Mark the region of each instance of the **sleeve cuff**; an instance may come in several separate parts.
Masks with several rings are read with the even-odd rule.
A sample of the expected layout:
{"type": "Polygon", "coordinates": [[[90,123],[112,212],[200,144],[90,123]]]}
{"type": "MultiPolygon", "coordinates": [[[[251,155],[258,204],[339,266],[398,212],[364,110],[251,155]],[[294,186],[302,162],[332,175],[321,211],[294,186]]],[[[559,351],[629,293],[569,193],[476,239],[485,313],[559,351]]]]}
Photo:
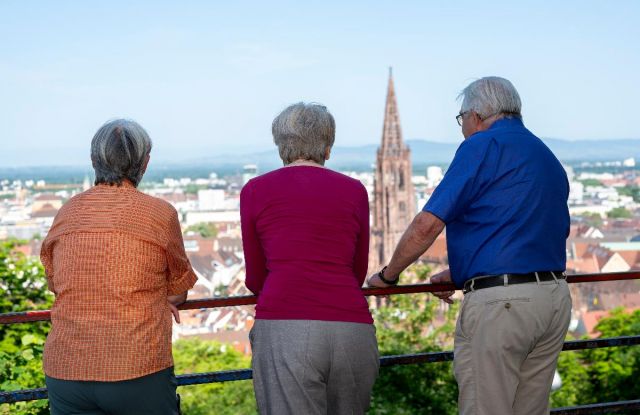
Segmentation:
{"type": "Polygon", "coordinates": [[[189,270],[177,279],[171,281],[168,287],[167,295],[177,295],[189,290],[194,286],[197,280],[197,277],[193,271],[189,270]]]}
{"type": "Polygon", "coordinates": [[[448,222],[446,219],[444,214],[443,214],[433,207],[428,205],[424,205],[426,206],[422,209],[423,212],[427,212],[432,214],[435,216],[444,223],[447,224],[448,222]]]}

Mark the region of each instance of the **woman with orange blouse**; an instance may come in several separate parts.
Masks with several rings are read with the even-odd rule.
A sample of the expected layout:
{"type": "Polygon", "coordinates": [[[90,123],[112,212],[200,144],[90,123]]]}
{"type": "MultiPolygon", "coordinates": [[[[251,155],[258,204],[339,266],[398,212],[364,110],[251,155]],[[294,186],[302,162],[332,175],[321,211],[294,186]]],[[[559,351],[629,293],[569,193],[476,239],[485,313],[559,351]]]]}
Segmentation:
{"type": "Polygon", "coordinates": [[[186,300],[187,292],[197,279],[186,256],[177,212],[170,204],[136,190],[149,162],[151,141],[146,131],[136,122],[121,119],[108,122],[99,129],[92,140],[91,157],[96,177],[94,187],[70,199],[60,210],[42,246],[41,259],[46,271],[49,288],[56,295],[51,314],[52,327],[46,342],[43,363],[52,414],[179,414],[171,348],[172,312],[178,321],[176,305],[186,300]]]}

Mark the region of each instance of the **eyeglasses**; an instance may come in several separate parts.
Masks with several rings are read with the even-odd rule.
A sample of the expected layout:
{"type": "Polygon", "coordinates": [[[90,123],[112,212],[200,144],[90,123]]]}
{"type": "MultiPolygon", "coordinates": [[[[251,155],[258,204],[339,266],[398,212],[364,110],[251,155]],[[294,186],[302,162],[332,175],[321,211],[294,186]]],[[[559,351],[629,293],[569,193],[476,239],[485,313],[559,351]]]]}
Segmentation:
{"type": "Polygon", "coordinates": [[[457,122],[459,126],[462,126],[462,122],[465,115],[471,112],[472,111],[463,111],[465,112],[461,112],[455,117],[457,122]]]}

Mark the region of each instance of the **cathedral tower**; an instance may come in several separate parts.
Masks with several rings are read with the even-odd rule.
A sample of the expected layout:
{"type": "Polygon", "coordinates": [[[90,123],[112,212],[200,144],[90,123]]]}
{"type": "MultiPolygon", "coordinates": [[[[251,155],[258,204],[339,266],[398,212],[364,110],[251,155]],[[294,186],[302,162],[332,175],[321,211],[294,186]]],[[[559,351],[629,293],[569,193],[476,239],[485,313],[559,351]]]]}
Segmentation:
{"type": "Polygon", "coordinates": [[[375,169],[374,188],[373,222],[369,266],[371,272],[376,272],[391,259],[394,248],[416,213],[416,204],[413,186],[411,181],[412,173],[410,150],[403,141],[398,110],[391,69],[390,68],[381,145],[378,149],[375,169]]]}

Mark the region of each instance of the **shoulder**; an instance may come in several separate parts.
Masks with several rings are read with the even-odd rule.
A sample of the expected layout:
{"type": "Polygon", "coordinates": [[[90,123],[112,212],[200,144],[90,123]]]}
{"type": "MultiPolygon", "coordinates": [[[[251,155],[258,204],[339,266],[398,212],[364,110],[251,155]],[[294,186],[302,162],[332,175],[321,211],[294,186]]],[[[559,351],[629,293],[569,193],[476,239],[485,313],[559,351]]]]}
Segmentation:
{"type": "Polygon", "coordinates": [[[366,189],[360,180],[356,179],[345,174],[326,168],[328,169],[322,169],[322,179],[326,180],[333,187],[337,190],[342,190],[352,194],[357,195],[367,194],[366,189]]]}
{"type": "Polygon", "coordinates": [[[160,198],[149,195],[138,190],[136,190],[136,196],[138,200],[138,205],[144,210],[160,219],[167,220],[177,216],[177,210],[168,202],[160,198]]]}
{"type": "Polygon", "coordinates": [[[61,219],[69,215],[73,215],[74,212],[80,211],[86,209],[87,205],[90,205],[93,197],[93,188],[85,191],[77,194],[73,196],[61,206],[56,216],[57,220],[61,219]]]}
{"type": "Polygon", "coordinates": [[[330,182],[330,187],[336,191],[336,194],[339,194],[343,200],[351,200],[356,203],[361,204],[366,204],[368,207],[369,200],[368,193],[363,183],[359,180],[342,173],[327,169],[327,178],[330,182]]]}
{"type": "Polygon", "coordinates": [[[268,186],[281,180],[285,170],[284,168],[280,168],[275,170],[262,174],[251,179],[243,186],[241,192],[249,191],[255,188],[264,186],[268,186]]]}
{"type": "Polygon", "coordinates": [[[474,134],[462,142],[456,151],[454,159],[459,162],[464,162],[465,160],[474,159],[479,161],[485,159],[490,151],[499,147],[499,141],[493,133],[488,131],[483,131],[474,134]]]}
{"type": "Polygon", "coordinates": [[[241,189],[240,194],[241,199],[243,199],[247,197],[252,193],[255,186],[260,186],[262,176],[258,176],[258,177],[253,178],[248,181],[243,186],[241,189]]]}
{"type": "Polygon", "coordinates": [[[343,182],[346,185],[356,187],[358,188],[363,187],[362,183],[358,180],[347,175],[330,169],[325,169],[329,177],[337,181],[343,182]]]}

